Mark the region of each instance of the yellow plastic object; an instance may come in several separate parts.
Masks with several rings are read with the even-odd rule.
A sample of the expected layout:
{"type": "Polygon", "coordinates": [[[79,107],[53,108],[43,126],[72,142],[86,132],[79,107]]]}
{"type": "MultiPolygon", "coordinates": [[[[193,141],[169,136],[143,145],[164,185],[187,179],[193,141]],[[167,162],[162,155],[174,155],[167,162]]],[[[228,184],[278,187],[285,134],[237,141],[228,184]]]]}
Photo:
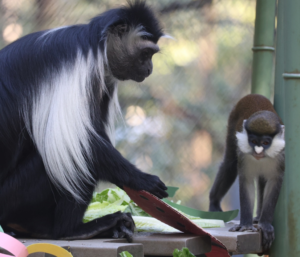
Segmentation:
{"type": "Polygon", "coordinates": [[[45,243],[36,243],[38,244],[33,244],[27,247],[28,254],[39,252],[43,252],[46,253],[59,257],[73,257],[73,255],[69,252],[61,247],[60,247],[56,245],[45,243]]]}

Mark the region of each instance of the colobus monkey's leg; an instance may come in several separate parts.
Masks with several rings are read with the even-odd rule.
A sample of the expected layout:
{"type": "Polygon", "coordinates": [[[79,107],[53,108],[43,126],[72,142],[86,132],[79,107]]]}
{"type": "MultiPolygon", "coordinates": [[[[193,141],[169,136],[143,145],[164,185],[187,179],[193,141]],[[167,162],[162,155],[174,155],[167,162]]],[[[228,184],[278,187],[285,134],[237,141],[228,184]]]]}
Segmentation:
{"type": "Polygon", "coordinates": [[[135,190],[145,190],[155,195],[160,198],[167,197],[168,195],[165,190],[167,189],[165,185],[157,176],[149,174],[143,172],[138,169],[121,155],[111,144],[108,140],[104,140],[105,136],[102,136],[103,140],[92,140],[93,146],[94,166],[97,178],[97,180],[105,180],[115,184],[121,187],[126,186],[135,190]]]}
{"type": "MultiPolygon", "coordinates": [[[[4,226],[7,232],[11,231],[20,236],[29,236],[41,238],[54,238],[69,237],[75,239],[79,239],[88,238],[99,234],[105,236],[125,237],[130,241],[133,233],[134,223],[129,215],[120,213],[115,213],[85,224],[83,222],[83,216],[89,202],[79,204],[71,197],[61,192],[58,192],[51,183],[47,175],[41,158],[35,149],[28,149],[27,155],[18,165],[11,174],[0,187],[0,224],[4,226]]],[[[91,198],[94,186],[90,185],[85,192],[85,199],[91,198]]]]}
{"type": "Polygon", "coordinates": [[[248,178],[244,173],[245,171],[241,172],[239,172],[240,200],[241,219],[239,225],[236,225],[229,230],[230,231],[251,231],[255,232],[258,231],[253,225],[253,211],[254,189],[255,191],[254,185],[254,181],[252,178],[248,178]]]}
{"type": "Polygon", "coordinates": [[[220,167],[212,188],[210,192],[209,198],[210,200],[209,211],[222,211],[221,206],[220,204],[222,199],[229,189],[234,182],[237,176],[237,159],[235,151],[228,149],[230,150],[226,150],[226,153],[223,161],[220,167]]]}
{"type": "Polygon", "coordinates": [[[272,225],[271,224],[273,220],[273,216],[280,191],[283,179],[283,175],[278,175],[278,177],[272,179],[268,179],[266,183],[264,195],[263,204],[259,221],[258,226],[262,231],[262,245],[264,250],[270,248],[272,243],[275,238],[274,229],[272,225]]]}
{"type": "Polygon", "coordinates": [[[94,237],[103,238],[107,237],[120,238],[126,238],[130,242],[132,241],[132,237],[134,232],[135,225],[130,213],[125,213],[117,212],[94,220],[87,223],[83,223],[74,230],[71,236],[63,237],[59,239],[67,240],[71,240],[86,239],[94,237]]]}
{"type": "Polygon", "coordinates": [[[55,203],[51,186],[44,167],[41,157],[33,147],[27,146],[26,151],[20,159],[19,157],[17,167],[12,168],[9,174],[1,184],[0,189],[0,223],[8,232],[11,231],[18,235],[30,235],[35,234],[44,237],[52,235],[54,211],[55,203]]]}
{"type": "Polygon", "coordinates": [[[128,241],[132,241],[132,237],[134,230],[134,222],[132,219],[130,214],[126,213],[117,212],[113,214],[110,214],[87,223],[83,223],[83,217],[87,207],[86,203],[81,204],[70,198],[65,197],[60,199],[56,207],[55,220],[53,235],[56,238],[69,240],[82,239],[87,239],[95,236],[102,237],[110,237],[121,238],[126,237],[128,241]]]}
{"type": "Polygon", "coordinates": [[[263,177],[259,176],[257,180],[257,212],[257,216],[253,219],[253,223],[258,223],[260,217],[263,204],[264,191],[266,183],[266,181],[263,177]]]}

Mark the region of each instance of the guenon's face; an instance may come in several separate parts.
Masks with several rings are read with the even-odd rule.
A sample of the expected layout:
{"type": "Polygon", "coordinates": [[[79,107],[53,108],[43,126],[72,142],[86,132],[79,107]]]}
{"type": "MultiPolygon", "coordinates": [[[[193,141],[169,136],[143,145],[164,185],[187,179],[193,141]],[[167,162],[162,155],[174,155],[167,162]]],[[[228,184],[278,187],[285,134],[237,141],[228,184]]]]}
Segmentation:
{"type": "Polygon", "coordinates": [[[252,149],[252,154],[254,158],[258,160],[265,157],[265,151],[271,146],[273,139],[273,137],[269,135],[258,135],[248,132],[248,141],[249,145],[252,149]]]}

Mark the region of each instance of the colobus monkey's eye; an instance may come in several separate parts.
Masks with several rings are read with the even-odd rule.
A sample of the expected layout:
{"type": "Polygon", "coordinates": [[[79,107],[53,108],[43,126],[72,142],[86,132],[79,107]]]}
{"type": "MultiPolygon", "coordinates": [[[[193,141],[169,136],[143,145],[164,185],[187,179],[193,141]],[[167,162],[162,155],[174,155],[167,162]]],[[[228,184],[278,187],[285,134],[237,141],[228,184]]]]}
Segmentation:
{"type": "Polygon", "coordinates": [[[141,59],[146,60],[151,58],[153,54],[152,50],[147,48],[143,50],[142,49],[141,55],[141,59]]]}
{"type": "Polygon", "coordinates": [[[269,145],[269,142],[267,141],[263,141],[263,145],[269,145]]]}

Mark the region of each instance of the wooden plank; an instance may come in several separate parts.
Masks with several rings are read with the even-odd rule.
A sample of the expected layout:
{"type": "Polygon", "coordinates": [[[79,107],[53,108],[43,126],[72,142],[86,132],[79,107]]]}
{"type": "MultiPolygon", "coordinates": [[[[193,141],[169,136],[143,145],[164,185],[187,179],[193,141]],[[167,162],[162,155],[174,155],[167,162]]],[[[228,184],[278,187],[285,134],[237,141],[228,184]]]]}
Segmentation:
{"type": "Polygon", "coordinates": [[[141,243],[144,247],[144,255],[161,256],[171,256],[175,248],[182,249],[182,247],[187,247],[194,255],[198,255],[206,253],[211,251],[210,241],[210,237],[206,236],[204,237],[191,235],[191,234],[178,233],[162,234],[142,233],[138,233],[138,235],[134,237],[133,242],[137,243],[141,243]]]}
{"type": "Polygon", "coordinates": [[[210,251],[210,237],[205,237],[195,236],[190,234],[178,233],[163,234],[143,233],[137,233],[133,239],[133,243],[129,243],[124,239],[100,239],[78,240],[71,241],[55,240],[22,239],[18,239],[26,246],[36,243],[51,243],[62,247],[71,252],[74,257],[94,257],[98,256],[113,257],[119,257],[119,253],[123,251],[128,251],[135,257],[143,257],[144,255],[161,256],[171,256],[175,248],[181,249],[183,247],[188,247],[193,254],[199,255],[210,251]]]}
{"type": "MultiPolygon", "coordinates": [[[[144,255],[159,256],[171,256],[175,248],[181,249],[183,247],[188,247],[193,254],[200,255],[208,252],[211,250],[209,237],[203,237],[182,233],[168,233],[164,234],[152,233],[136,233],[133,239],[133,243],[129,243],[124,239],[100,239],[78,240],[71,241],[57,240],[22,239],[18,239],[27,246],[34,243],[51,243],[62,247],[71,252],[74,257],[94,257],[98,256],[113,257],[119,257],[119,253],[123,251],[128,251],[135,257],[143,257],[144,255]]],[[[230,253],[235,254],[257,253],[261,252],[261,236],[259,232],[228,232],[229,228],[233,226],[236,222],[228,223],[225,228],[211,228],[206,230],[224,244],[230,253]]],[[[43,257],[41,254],[39,257],[43,257]]]]}
{"type": "Polygon", "coordinates": [[[240,221],[235,221],[237,222],[231,222],[226,224],[226,227],[222,228],[213,228],[205,229],[205,230],[218,239],[225,245],[229,252],[235,254],[258,253],[262,251],[261,244],[261,237],[260,232],[247,232],[249,231],[241,232],[229,232],[228,230],[235,224],[240,221]]]}
{"type": "Polygon", "coordinates": [[[125,239],[120,240],[116,239],[117,240],[111,239],[100,239],[78,240],[71,241],[59,240],[50,240],[28,239],[18,239],[26,246],[37,243],[48,243],[57,245],[71,252],[74,257],[95,257],[99,256],[112,257],[119,257],[122,251],[126,251],[130,252],[133,256],[140,257],[144,257],[143,245],[135,243],[128,243],[125,239]]]}

